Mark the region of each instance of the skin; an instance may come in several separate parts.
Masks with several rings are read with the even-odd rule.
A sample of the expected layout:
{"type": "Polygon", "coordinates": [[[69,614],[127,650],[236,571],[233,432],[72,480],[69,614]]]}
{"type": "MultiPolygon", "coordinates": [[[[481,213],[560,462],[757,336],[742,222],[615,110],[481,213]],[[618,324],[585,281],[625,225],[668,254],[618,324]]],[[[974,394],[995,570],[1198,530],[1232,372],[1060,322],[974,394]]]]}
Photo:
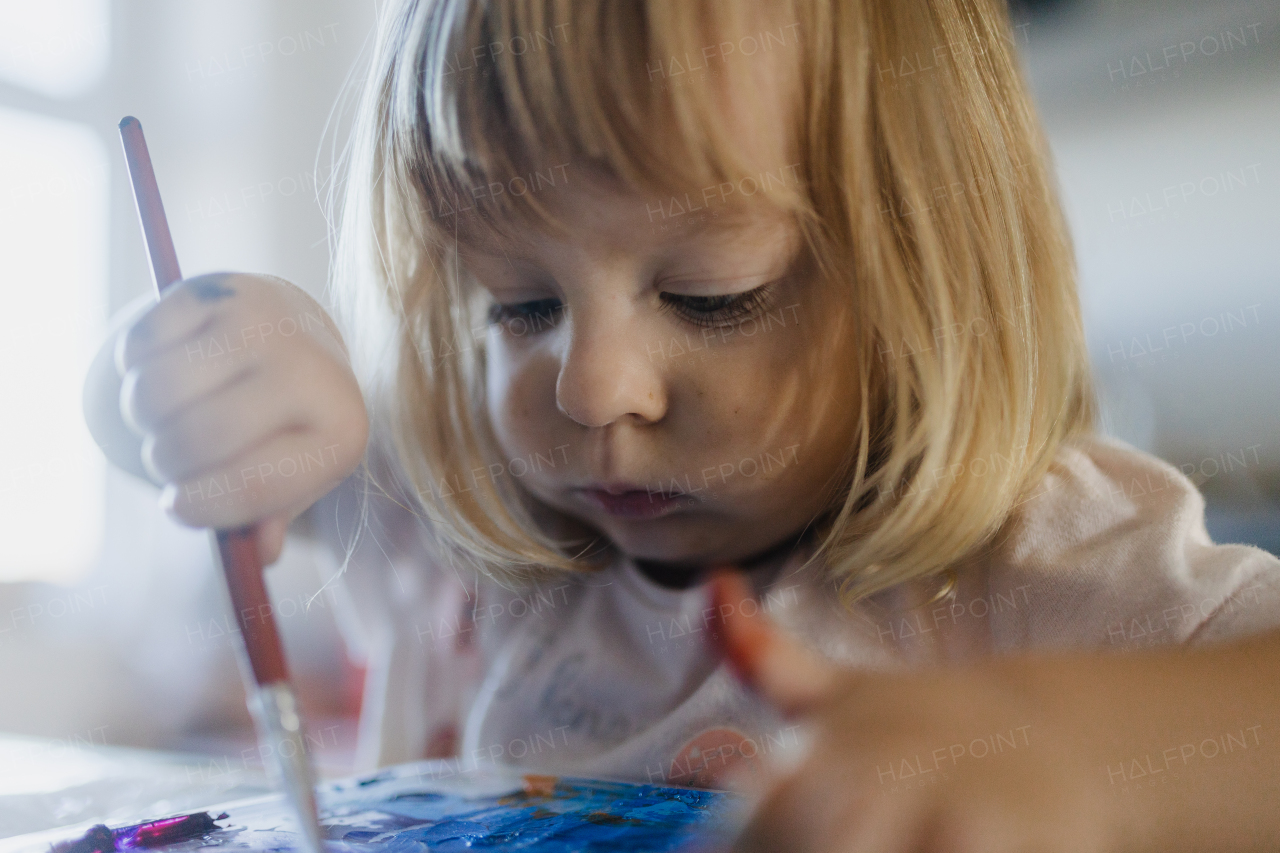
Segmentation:
{"type": "Polygon", "coordinates": [[[653,228],[643,195],[608,188],[602,181],[579,181],[556,200],[570,236],[530,235],[526,240],[467,250],[464,260],[493,302],[514,318],[491,327],[486,348],[488,409],[498,441],[507,459],[528,459],[556,448],[565,464],[542,466],[519,479],[540,500],[605,536],[629,557],[694,570],[712,560],[743,560],[794,537],[827,506],[832,480],[852,441],[857,403],[842,335],[847,308],[836,291],[817,282],[800,250],[797,230],[786,219],[757,208],[734,210],[698,226],[663,232],[653,228]],[[626,483],[658,496],[683,494],[680,508],[656,519],[612,516],[580,493],[581,486],[626,483]],[[765,303],[749,313],[727,314],[716,298],[735,299],[729,308],[760,297],[765,303]]]}
{"type": "MultiPolygon", "coordinates": [[[[833,667],[777,630],[763,613],[727,605],[720,635],[727,659],[742,681],[793,719],[809,725],[813,744],[796,768],[751,781],[755,812],[734,846],[738,853],[832,851],[954,853],[1152,851],[1265,851],[1280,848],[1280,822],[1273,804],[1280,792],[1275,739],[1280,717],[1274,686],[1280,678],[1280,631],[1197,650],[1171,649],[1125,654],[1016,655],[967,666],[889,674],[859,672],[833,667]],[[1014,732],[1015,748],[980,756],[973,744],[997,733],[1014,732]],[[931,771],[907,784],[884,784],[884,769],[902,769],[904,761],[931,771]],[[1132,762],[1154,771],[1136,785],[1116,786],[1113,775],[1122,765],[1136,777],[1132,762]],[[1245,746],[1222,752],[1212,742],[1244,731],[1245,746]],[[959,759],[951,759],[950,746],[970,744],[959,759]]],[[[725,571],[709,584],[713,608],[752,594],[739,575],[725,571]]]]}
{"type": "Polygon", "coordinates": [[[178,282],[158,301],[145,297],[122,311],[90,369],[84,396],[86,420],[93,436],[114,464],[161,487],[160,506],[175,520],[194,527],[230,527],[259,523],[259,547],[266,564],[278,559],[289,522],[348,476],[363,458],[368,432],[366,411],[342,341],[331,319],[308,294],[280,278],[245,274],[215,273],[178,282]]]}

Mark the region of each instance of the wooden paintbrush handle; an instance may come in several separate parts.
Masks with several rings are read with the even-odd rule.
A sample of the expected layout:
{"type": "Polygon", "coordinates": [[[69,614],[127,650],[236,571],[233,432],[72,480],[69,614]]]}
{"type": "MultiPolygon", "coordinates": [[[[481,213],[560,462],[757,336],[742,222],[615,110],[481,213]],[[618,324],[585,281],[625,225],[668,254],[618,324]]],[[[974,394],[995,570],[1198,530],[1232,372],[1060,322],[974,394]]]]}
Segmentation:
{"type": "Polygon", "coordinates": [[[256,527],[249,526],[233,529],[216,531],[216,538],[231,600],[254,676],[258,684],[263,685],[286,681],[288,676],[281,642],[265,585],[262,562],[258,551],[256,527]]]}

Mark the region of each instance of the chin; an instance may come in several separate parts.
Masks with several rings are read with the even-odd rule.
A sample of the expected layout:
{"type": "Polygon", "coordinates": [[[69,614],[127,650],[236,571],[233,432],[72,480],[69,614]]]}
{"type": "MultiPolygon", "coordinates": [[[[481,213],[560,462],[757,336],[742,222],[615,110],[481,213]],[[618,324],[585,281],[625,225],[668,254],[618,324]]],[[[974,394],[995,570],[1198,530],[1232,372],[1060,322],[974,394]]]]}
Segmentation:
{"type": "Polygon", "coordinates": [[[620,553],[629,558],[663,563],[700,565],[715,560],[733,559],[724,555],[733,549],[726,546],[724,530],[714,519],[702,513],[693,514],[687,512],[646,520],[586,516],[579,508],[561,505],[554,507],[560,533],[587,539],[601,537],[609,541],[620,553]]]}
{"type": "Polygon", "coordinates": [[[634,559],[676,564],[702,564],[716,558],[720,549],[708,546],[718,537],[711,534],[705,522],[700,523],[685,519],[664,518],[646,522],[601,524],[603,532],[625,556],[634,559]]]}

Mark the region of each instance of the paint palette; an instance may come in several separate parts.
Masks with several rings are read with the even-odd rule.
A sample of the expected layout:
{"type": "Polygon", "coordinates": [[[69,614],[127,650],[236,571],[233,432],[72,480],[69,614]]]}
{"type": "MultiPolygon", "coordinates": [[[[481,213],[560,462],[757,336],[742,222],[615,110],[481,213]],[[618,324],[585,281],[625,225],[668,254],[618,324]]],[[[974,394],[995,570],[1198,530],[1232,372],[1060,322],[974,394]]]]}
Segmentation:
{"type": "MultiPolygon", "coordinates": [[[[741,798],[725,792],[580,779],[499,774],[461,774],[448,779],[437,776],[438,762],[392,768],[372,777],[320,786],[321,823],[329,853],[446,853],[478,849],[517,850],[532,853],[594,853],[598,851],[710,851],[727,847],[741,812],[741,798]]],[[[147,844],[145,848],[178,851],[210,850],[285,851],[299,847],[288,805],[277,795],[221,805],[209,811],[219,817],[193,821],[199,828],[184,839],[175,839],[171,830],[161,844],[147,844]]],[[[58,847],[70,853],[91,853],[102,848],[79,849],[80,843],[58,847]]],[[[136,836],[136,827],[114,829],[117,838],[136,836]]],[[[126,841],[115,849],[139,849],[126,841]]]]}

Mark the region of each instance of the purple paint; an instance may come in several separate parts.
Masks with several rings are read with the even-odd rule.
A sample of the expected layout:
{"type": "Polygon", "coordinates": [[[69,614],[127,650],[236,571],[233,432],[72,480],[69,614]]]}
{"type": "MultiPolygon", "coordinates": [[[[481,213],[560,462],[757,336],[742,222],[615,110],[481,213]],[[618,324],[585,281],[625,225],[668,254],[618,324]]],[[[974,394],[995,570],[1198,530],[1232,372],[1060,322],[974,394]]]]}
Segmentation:
{"type": "Polygon", "coordinates": [[[82,838],[53,845],[50,853],[117,853],[121,851],[157,848],[203,836],[221,829],[214,821],[227,819],[228,815],[224,813],[215,818],[207,812],[197,813],[146,822],[113,830],[101,824],[91,827],[82,838]]]}

